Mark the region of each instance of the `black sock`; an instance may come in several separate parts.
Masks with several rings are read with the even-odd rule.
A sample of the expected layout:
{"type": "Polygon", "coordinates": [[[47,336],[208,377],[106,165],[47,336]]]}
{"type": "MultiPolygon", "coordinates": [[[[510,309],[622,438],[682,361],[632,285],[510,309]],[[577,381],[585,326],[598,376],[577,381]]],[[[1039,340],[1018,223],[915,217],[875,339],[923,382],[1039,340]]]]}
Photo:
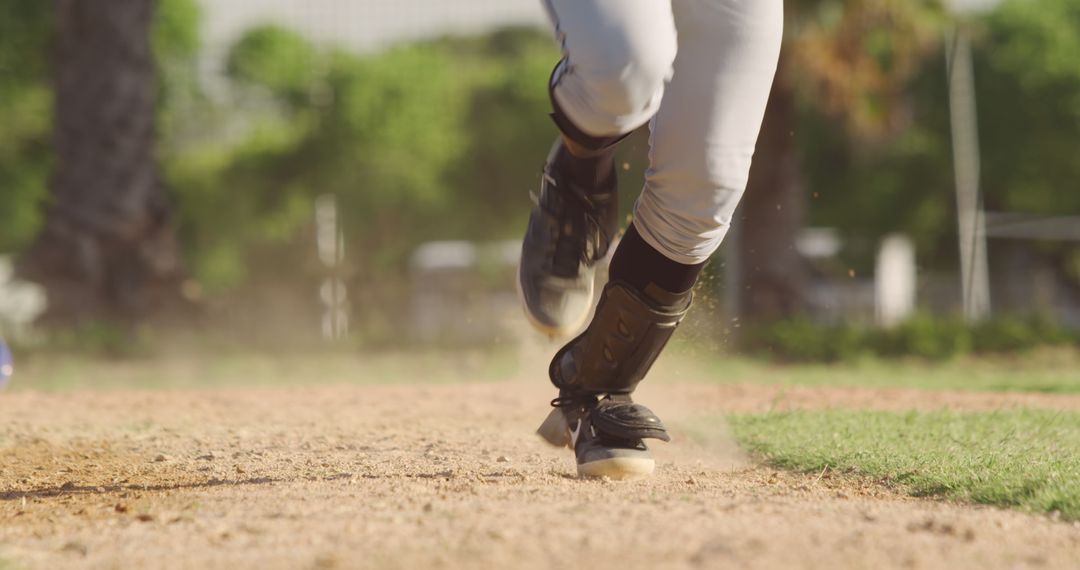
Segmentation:
{"type": "Polygon", "coordinates": [[[614,173],[614,147],[606,148],[595,152],[587,157],[579,157],[571,154],[564,145],[560,150],[555,159],[560,171],[567,176],[572,184],[589,192],[609,192],[612,186],[614,173]]]}
{"type": "Polygon", "coordinates": [[[617,247],[609,267],[609,277],[612,281],[617,280],[625,282],[640,292],[645,293],[649,285],[653,284],[667,293],[677,294],[689,291],[695,283],[705,263],[686,265],[671,260],[644,241],[632,223],[617,247]]]}

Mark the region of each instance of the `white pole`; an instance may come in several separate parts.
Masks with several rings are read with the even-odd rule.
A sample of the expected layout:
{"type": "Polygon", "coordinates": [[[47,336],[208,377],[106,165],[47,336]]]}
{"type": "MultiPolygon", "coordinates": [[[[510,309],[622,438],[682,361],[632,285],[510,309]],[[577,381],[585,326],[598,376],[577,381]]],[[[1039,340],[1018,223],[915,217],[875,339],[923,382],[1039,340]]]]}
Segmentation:
{"type": "Polygon", "coordinates": [[[319,295],[323,303],[324,313],[322,321],[323,339],[334,340],[344,337],[348,333],[347,296],[346,286],[342,278],[342,267],[344,259],[344,240],[338,213],[336,196],[332,194],[319,195],[315,200],[316,243],[318,256],[327,272],[320,286],[319,295]]]}
{"type": "Polygon", "coordinates": [[[984,319],[990,315],[990,300],[985,221],[980,192],[980,163],[973,68],[969,35],[963,23],[958,23],[946,42],[947,69],[957,203],[962,286],[963,311],[966,321],[973,322],[984,319]]]}
{"type": "Polygon", "coordinates": [[[883,241],[878,252],[875,274],[875,300],[876,318],[879,325],[886,327],[892,327],[902,322],[914,313],[916,302],[917,272],[915,246],[909,238],[901,234],[889,234],[883,241]]]}

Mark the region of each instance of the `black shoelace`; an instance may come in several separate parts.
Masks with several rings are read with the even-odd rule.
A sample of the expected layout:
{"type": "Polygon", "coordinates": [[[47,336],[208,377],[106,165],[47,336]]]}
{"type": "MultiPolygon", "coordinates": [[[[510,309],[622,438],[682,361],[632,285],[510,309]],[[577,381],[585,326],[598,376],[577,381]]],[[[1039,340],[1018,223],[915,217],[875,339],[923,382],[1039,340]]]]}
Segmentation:
{"type": "Polygon", "coordinates": [[[555,220],[555,245],[552,257],[552,273],[560,277],[573,278],[579,275],[580,264],[590,262],[604,255],[612,237],[605,234],[600,218],[602,211],[610,197],[602,193],[589,196],[565,181],[559,181],[545,173],[549,187],[539,206],[555,220]]]}

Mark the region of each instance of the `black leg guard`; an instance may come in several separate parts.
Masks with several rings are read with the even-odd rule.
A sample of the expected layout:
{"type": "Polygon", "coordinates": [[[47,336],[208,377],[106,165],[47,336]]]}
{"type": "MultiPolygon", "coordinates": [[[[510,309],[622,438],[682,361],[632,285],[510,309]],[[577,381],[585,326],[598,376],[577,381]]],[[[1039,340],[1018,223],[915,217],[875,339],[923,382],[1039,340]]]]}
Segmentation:
{"type": "MultiPolygon", "coordinates": [[[[561,392],[552,405],[563,409],[566,417],[586,416],[601,437],[599,442],[631,442],[649,438],[666,441],[670,439],[663,424],[655,414],[645,406],[633,402],[630,395],[651,367],[688,311],[692,298],[692,291],[674,294],[650,285],[645,295],[620,281],[612,281],[605,287],[592,322],[586,330],[557,353],[549,368],[550,379],[561,392]]],[[[558,439],[544,434],[543,429],[540,434],[558,446],[558,439]]]]}
{"type": "Polygon", "coordinates": [[[686,314],[692,301],[692,292],[673,294],[652,286],[644,295],[620,281],[611,281],[604,289],[593,319],[588,328],[559,351],[555,356],[549,368],[550,379],[561,391],[574,395],[630,394],[644,377],[686,314]],[[662,302],[651,301],[659,298],[662,302]]]}

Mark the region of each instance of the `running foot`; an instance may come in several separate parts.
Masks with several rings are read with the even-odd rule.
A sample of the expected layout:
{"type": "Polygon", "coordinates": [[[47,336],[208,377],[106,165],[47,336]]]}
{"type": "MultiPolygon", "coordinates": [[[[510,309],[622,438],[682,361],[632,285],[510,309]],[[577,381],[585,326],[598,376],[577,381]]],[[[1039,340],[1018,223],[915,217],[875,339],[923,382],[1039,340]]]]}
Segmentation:
{"type": "Polygon", "coordinates": [[[643,439],[650,438],[671,441],[662,423],[653,412],[644,406],[632,402],[629,395],[609,395],[602,398],[590,397],[574,401],[564,398],[556,399],[556,406],[538,430],[538,434],[549,443],[558,447],[570,447],[575,453],[579,477],[607,477],[613,479],[632,479],[650,476],[655,468],[655,462],[643,439]]]}
{"type": "Polygon", "coordinates": [[[610,178],[610,188],[601,190],[576,187],[560,169],[556,158],[562,150],[563,144],[561,137],[553,145],[545,164],[539,197],[532,211],[523,244],[518,274],[518,288],[528,320],[540,331],[554,338],[568,336],[583,326],[593,303],[595,263],[606,255],[617,228],[617,192],[614,171],[610,178]]]}

